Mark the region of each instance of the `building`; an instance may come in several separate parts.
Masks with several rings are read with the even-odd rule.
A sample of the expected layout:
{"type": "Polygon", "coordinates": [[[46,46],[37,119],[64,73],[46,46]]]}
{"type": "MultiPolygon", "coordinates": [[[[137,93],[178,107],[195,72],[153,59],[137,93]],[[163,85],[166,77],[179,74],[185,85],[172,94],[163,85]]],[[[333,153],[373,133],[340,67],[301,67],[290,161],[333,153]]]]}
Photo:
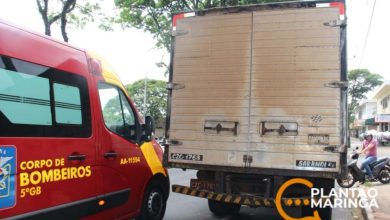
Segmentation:
{"type": "Polygon", "coordinates": [[[374,119],[376,115],[377,109],[377,102],[374,100],[365,100],[358,106],[355,112],[355,119],[353,127],[354,127],[355,135],[356,136],[369,130],[377,130],[377,126],[374,119]]]}
{"type": "Polygon", "coordinates": [[[375,94],[373,98],[377,100],[377,112],[375,116],[375,121],[378,125],[378,131],[383,131],[381,132],[390,131],[390,81],[388,81],[382,84],[382,85],[375,94]]]}

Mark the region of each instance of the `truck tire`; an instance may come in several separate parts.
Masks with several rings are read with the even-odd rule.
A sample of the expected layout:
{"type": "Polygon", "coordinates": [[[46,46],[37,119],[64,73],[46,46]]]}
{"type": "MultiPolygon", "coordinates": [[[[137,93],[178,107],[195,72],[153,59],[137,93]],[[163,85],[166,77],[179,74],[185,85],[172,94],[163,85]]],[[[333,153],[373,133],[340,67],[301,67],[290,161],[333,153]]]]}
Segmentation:
{"type": "Polygon", "coordinates": [[[236,215],[239,213],[241,206],[242,205],[236,204],[226,203],[213,200],[210,200],[209,198],[208,202],[209,210],[215,215],[219,217],[223,217],[229,215],[236,215]]]}
{"type": "MultiPolygon", "coordinates": [[[[335,180],[333,179],[328,179],[322,178],[316,184],[318,188],[323,188],[325,193],[328,194],[329,194],[331,190],[335,187],[335,180]]],[[[322,208],[318,209],[320,217],[320,218],[326,220],[324,219],[331,220],[332,218],[332,208],[328,207],[326,208],[322,208]]]]}
{"type": "Polygon", "coordinates": [[[337,179],[337,182],[340,187],[345,188],[349,188],[353,186],[357,180],[356,179],[353,171],[351,170],[353,169],[348,169],[348,173],[346,177],[345,178],[341,178],[337,179]]]}
{"type": "Polygon", "coordinates": [[[154,181],[150,183],[145,192],[142,204],[141,212],[140,216],[135,219],[140,220],[159,220],[163,219],[164,214],[165,214],[167,199],[163,192],[162,187],[161,185],[154,181]]]}

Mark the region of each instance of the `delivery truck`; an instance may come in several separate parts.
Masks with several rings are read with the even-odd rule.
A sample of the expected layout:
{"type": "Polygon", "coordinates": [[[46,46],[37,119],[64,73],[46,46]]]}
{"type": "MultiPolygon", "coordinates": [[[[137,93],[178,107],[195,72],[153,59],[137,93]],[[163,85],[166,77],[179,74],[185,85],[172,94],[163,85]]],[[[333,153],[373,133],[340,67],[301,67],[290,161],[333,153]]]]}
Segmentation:
{"type": "Polygon", "coordinates": [[[219,216],[237,213],[242,205],[253,207],[276,207],[283,218],[284,207],[294,206],[299,208],[301,217],[310,216],[317,210],[322,219],[331,219],[331,207],[312,209],[312,199],[309,188],[316,187],[328,192],[334,187],[334,180],[346,172],[346,151],[349,144],[347,124],[346,32],[345,6],[344,1],[301,1],[220,8],[174,14],[173,19],[171,64],[168,87],[169,92],[164,165],[168,167],[197,170],[197,178],[189,180],[189,186],[173,185],[172,192],[207,198],[210,211],[219,216]]]}

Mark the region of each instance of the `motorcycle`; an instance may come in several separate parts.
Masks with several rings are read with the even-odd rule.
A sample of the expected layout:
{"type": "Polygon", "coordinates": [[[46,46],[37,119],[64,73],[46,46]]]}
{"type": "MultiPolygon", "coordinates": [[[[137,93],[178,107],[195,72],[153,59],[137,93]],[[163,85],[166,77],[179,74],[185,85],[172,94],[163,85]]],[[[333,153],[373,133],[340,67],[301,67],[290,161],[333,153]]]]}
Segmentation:
{"type": "MultiPolygon", "coordinates": [[[[359,157],[359,153],[357,152],[358,146],[353,151],[351,155],[351,160],[348,164],[348,171],[347,175],[343,178],[337,179],[337,183],[344,188],[350,188],[358,181],[363,184],[368,180],[368,176],[366,172],[362,170],[357,166],[357,162],[359,157]]],[[[374,179],[369,181],[373,182],[379,181],[384,184],[390,183],[390,158],[386,157],[382,157],[373,162],[369,164],[373,174],[374,179]]]]}

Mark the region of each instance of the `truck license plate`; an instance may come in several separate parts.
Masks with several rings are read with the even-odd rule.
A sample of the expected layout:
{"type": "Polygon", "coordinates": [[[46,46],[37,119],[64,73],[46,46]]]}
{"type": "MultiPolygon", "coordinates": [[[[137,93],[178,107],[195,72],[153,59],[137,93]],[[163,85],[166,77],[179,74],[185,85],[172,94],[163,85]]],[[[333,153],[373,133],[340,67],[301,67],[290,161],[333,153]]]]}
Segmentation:
{"type": "Polygon", "coordinates": [[[203,161],[203,155],[193,154],[174,153],[171,153],[171,159],[176,160],[184,160],[199,161],[203,161]]]}
{"type": "Polygon", "coordinates": [[[215,182],[203,180],[193,179],[191,179],[190,184],[191,189],[200,190],[214,191],[215,189],[215,182]]]}

